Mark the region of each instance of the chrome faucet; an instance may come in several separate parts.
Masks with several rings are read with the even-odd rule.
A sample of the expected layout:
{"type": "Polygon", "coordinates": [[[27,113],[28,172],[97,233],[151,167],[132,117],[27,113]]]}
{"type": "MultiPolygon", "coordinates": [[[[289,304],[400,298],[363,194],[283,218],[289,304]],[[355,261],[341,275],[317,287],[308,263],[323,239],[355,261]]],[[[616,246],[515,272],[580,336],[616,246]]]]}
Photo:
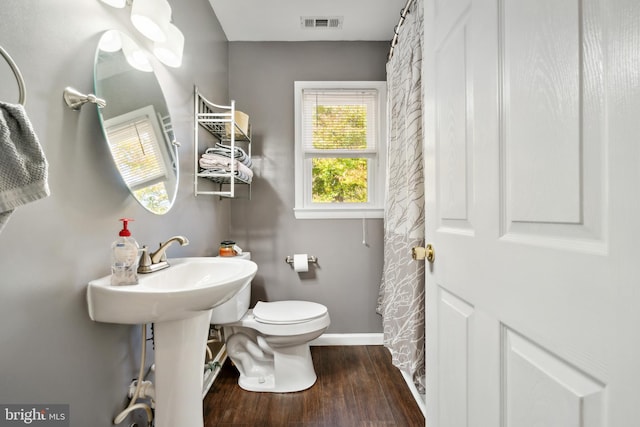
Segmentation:
{"type": "Polygon", "coordinates": [[[138,268],[138,273],[143,274],[154,272],[169,267],[166,256],[166,250],[174,241],[180,243],[181,247],[189,244],[188,238],[181,236],[173,236],[163,243],[160,243],[159,248],[154,252],[149,253],[146,244],[142,249],[142,253],[138,268]]]}

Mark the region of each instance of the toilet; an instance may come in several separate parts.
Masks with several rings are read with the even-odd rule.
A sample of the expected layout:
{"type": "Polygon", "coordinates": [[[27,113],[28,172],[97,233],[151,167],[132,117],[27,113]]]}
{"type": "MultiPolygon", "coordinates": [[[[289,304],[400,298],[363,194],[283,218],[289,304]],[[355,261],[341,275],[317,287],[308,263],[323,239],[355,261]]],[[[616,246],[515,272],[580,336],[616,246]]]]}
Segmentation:
{"type": "MultiPolygon", "coordinates": [[[[227,354],[237,368],[240,374],[238,385],[245,390],[259,392],[294,392],[304,390],[312,386],[317,378],[310,353],[309,342],[320,336],[330,324],[328,310],[324,305],[312,302],[295,300],[270,302],[259,301],[253,309],[249,309],[252,283],[248,282],[233,298],[212,310],[211,324],[224,327],[227,354]]],[[[244,257],[248,258],[249,254],[243,253],[244,257]]]]}

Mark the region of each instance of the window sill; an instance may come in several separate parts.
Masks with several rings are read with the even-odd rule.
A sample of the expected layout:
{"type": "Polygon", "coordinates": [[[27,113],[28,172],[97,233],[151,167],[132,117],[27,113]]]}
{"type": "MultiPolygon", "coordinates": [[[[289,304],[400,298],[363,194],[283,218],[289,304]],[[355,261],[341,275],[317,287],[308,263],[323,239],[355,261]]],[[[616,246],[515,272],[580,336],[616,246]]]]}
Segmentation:
{"type": "Polygon", "coordinates": [[[379,218],[384,218],[384,210],[381,208],[294,208],[295,219],[346,219],[379,218]]]}

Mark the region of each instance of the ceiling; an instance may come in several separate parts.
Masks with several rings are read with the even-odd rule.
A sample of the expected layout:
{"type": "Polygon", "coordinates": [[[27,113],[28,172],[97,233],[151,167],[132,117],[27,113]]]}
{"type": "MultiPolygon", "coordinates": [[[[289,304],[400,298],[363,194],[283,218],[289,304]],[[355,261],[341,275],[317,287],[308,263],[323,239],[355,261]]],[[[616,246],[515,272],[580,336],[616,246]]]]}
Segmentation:
{"type": "Polygon", "coordinates": [[[407,0],[209,0],[212,7],[229,41],[352,41],[356,40],[369,41],[389,41],[393,38],[394,28],[398,23],[401,11],[407,0]],[[302,21],[311,28],[303,28],[302,21]],[[305,22],[303,18],[312,18],[305,22]]]}

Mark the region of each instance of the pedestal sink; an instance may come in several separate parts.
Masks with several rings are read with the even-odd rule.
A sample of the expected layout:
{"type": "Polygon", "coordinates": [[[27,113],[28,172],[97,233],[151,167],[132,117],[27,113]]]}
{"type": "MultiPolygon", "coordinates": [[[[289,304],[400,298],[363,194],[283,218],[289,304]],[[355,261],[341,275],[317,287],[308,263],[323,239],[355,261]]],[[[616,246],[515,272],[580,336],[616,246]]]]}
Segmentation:
{"type": "Polygon", "coordinates": [[[155,427],[203,427],[202,393],[205,351],[212,308],[227,301],[255,276],[258,267],[253,261],[230,258],[192,257],[188,258],[171,259],[169,268],[156,272],[139,276],[139,284],[131,286],[111,286],[109,275],[89,282],[87,292],[88,312],[93,321],[122,324],[135,324],[154,323],[155,365],[155,427]]]}

